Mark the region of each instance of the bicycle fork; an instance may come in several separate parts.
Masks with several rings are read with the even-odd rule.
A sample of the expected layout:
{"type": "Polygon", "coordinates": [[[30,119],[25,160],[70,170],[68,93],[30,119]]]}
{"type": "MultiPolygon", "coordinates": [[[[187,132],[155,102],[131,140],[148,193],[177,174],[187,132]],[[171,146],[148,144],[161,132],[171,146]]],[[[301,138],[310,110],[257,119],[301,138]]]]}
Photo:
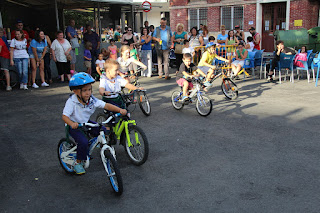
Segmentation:
{"type": "MultiPolygon", "coordinates": [[[[116,135],[118,140],[120,140],[120,137],[123,130],[125,130],[126,138],[127,138],[128,146],[131,147],[133,146],[131,142],[131,140],[129,134],[129,124],[136,125],[136,124],[135,120],[130,120],[126,121],[118,122],[116,126],[114,127],[114,131],[116,135]]],[[[135,139],[136,143],[140,145],[138,134],[139,133],[135,132],[135,139]]]]}

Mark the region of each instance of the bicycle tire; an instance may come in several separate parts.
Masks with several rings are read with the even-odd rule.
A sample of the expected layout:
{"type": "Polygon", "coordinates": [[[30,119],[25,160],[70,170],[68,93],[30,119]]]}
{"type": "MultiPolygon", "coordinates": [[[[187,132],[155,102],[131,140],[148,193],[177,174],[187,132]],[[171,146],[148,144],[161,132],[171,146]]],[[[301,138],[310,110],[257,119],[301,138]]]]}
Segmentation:
{"type": "Polygon", "coordinates": [[[63,153],[68,151],[73,148],[76,144],[75,142],[69,139],[69,142],[66,138],[62,138],[59,142],[57,151],[60,164],[66,173],[70,174],[74,174],[75,173],[73,169],[73,167],[76,161],[76,149],[73,153],[72,151],[68,156],[62,158],[61,155],[63,153]]]}
{"type": "Polygon", "coordinates": [[[184,105],[181,101],[182,96],[182,92],[180,91],[174,91],[172,94],[171,98],[171,102],[173,106],[176,110],[181,110],[184,106],[184,105]]]}
{"type": "Polygon", "coordinates": [[[104,168],[108,175],[108,178],[112,187],[112,188],[116,195],[120,196],[123,192],[123,183],[119,168],[115,159],[111,153],[107,149],[102,152],[101,153],[101,157],[104,168]]]}
{"type": "Polygon", "coordinates": [[[132,145],[132,147],[128,147],[128,141],[126,136],[125,131],[122,132],[120,142],[124,146],[126,153],[130,160],[134,165],[139,166],[145,163],[148,158],[149,152],[149,146],[147,138],[143,130],[139,127],[135,125],[131,125],[130,127],[129,125],[129,133],[130,141],[132,145]],[[136,137],[138,137],[138,142],[136,141],[136,137]],[[137,135],[134,134],[137,133],[137,135]]]}
{"type": "Polygon", "coordinates": [[[212,111],[212,102],[207,96],[203,95],[199,95],[199,97],[197,97],[196,104],[196,109],[198,113],[202,116],[208,116],[212,111]]]}
{"type": "MultiPolygon", "coordinates": [[[[18,72],[17,72],[13,70],[9,70],[10,80],[10,86],[13,88],[17,86],[19,81],[19,76],[18,72]]],[[[4,71],[1,71],[1,77],[0,75],[1,82],[1,86],[2,88],[6,88],[7,85],[6,80],[5,74],[4,71]]]]}
{"type": "Polygon", "coordinates": [[[95,121],[98,123],[101,123],[107,120],[107,118],[106,114],[102,113],[99,113],[96,117],[95,121]]]}
{"type": "Polygon", "coordinates": [[[221,85],[221,89],[223,93],[226,97],[227,99],[232,100],[236,99],[238,96],[238,88],[236,84],[230,79],[228,78],[224,78],[222,81],[221,85]]]}
{"type": "Polygon", "coordinates": [[[138,99],[138,103],[142,112],[147,116],[150,116],[151,112],[151,108],[150,103],[146,94],[144,93],[146,92],[139,92],[138,95],[139,93],[138,99]]]}

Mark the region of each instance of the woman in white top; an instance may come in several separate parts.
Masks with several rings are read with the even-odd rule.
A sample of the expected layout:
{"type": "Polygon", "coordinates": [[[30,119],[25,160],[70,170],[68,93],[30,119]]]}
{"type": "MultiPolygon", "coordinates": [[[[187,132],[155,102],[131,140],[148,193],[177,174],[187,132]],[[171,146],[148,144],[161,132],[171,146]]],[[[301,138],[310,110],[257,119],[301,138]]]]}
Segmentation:
{"type": "Polygon", "coordinates": [[[201,55],[201,51],[200,48],[195,48],[197,47],[204,46],[203,36],[202,38],[201,34],[200,36],[196,27],[194,27],[190,29],[191,35],[189,39],[189,43],[190,47],[192,47],[195,51],[195,58],[194,62],[198,63],[200,60],[201,55]]]}
{"type": "Polygon", "coordinates": [[[67,60],[67,55],[69,55],[72,48],[68,40],[64,39],[64,35],[62,31],[58,31],[56,35],[58,37],[52,43],[51,47],[53,59],[56,63],[57,69],[59,74],[61,78],[61,82],[64,82],[64,76],[66,73],[69,81],[71,77],[70,70],[70,61],[67,60]]]}
{"type": "Polygon", "coordinates": [[[28,62],[29,56],[27,52],[27,41],[24,37],[24,34],[22,30],[16,30],[15,33],[15,38],[13,38],[10,44],[10,62],[11,66],[15,65],[18,72],[19,72],[20,78],[20,89],[28,90],[27,84],[28,80],[28,62]]]}

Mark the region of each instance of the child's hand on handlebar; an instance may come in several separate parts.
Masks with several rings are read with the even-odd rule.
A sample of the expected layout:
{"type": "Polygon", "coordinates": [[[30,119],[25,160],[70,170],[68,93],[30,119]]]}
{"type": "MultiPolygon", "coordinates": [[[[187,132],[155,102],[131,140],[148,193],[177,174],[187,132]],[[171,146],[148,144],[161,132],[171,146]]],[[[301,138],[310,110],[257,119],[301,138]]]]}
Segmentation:
{"type": "Polygon", "coordinates": [[[110,95],[110,91],[105,91],[104,94],[104,96],[109,96],[110,95]]]}
{"type": "Polygon", "coordinates": [[[77,122],[73,122],[71,126],[72,129],[77,129],[79,125],[77,122]]]}
{"type": "Polygon", "coordinates": [[[137,87],[138,90],[144,90],[144,88],[142,87],[137,87]]]}
{"type": "Polygon", "coordinates": [[[125,115],[127,114],[127,110],[123,109],[120,109],[120,114],[125,115]]]}

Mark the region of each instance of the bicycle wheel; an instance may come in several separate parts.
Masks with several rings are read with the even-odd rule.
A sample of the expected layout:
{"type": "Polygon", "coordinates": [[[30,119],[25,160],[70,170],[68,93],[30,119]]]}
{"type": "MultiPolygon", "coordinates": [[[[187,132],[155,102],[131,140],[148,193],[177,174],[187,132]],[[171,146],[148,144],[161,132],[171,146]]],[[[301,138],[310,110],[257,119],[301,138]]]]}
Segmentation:
{"type": "Polygon", "coordinates": [[[101,123],[107,120],[107,116],[103,113],[99,113],[96,117],[96,120],[94,120],[98,123],[101,123]]]}
{"type": "Polygon", "coordinates": [[[181,100],[182,96],[182,92],[180,91],[175,91],[172,93],[171,100],[172,104],[175,109],[178,110],[182,109],[184,105],[181,100]]]}
{"type": "Polygon", "coordinates": [[[196,102],[196,109],[198,113],[202,116],[207,116],[211,113],[212,109],[212,101],[206,96],[202,95],[198,95],[196,102]]]}
{"type": "Polygon", "coordinates": [[[124,145],[125,150],[130,160],[133,164],[138,166],[141,165],[146,162],[149,152],[149,146],[147,138],[145,134],[141,128],[135,125],[131,125],[133,126],[129,126],[129,135],[131,146],[128,145],[128,139],[124,130],[121,135],[121,144],[124,145]]]}
{"type": "Polygon", "coordinates": [[[123,184],[122,179],[119,168],[118,169],[117,163],[113,156],[112,155],[109,151],[110,150],[103,150],[105,151],[101,152],[101,156],[102,162],[106,171],[110,182],[113,189],[116,194],[117,195],[121,195],[123,191],[123,184]]]}
{"type": "Polygon", "coordinates": [[[238,96],[238,90],[237,86],[232,80],[228,78],[224,78],[222,81],[221,85],[221,89],[223,93],[229,100],[233,100],[237,98],[238,96]]]}
{"type": "Polygon", "coordinates": [[[69,174],[74,174],[74,170],[73,169],[76,159],[76,149],[67,155],[66,154],[69,150],[76,146],[76,143],[73,141],[69,139],[69,141],[68,142],[66,138],[64,138],[59,141],[57,152],[58,150],[58,156],[60,164],[65,171],[69,174]]]}
{"type": "Polygon", "coordinates": [[[139,92],[138,95],[138,102],[142,112],[147,116],[149,116],[151,113],[151,108],[150,103],[146,94],[144,93],[146,92],[139,92]]]}

